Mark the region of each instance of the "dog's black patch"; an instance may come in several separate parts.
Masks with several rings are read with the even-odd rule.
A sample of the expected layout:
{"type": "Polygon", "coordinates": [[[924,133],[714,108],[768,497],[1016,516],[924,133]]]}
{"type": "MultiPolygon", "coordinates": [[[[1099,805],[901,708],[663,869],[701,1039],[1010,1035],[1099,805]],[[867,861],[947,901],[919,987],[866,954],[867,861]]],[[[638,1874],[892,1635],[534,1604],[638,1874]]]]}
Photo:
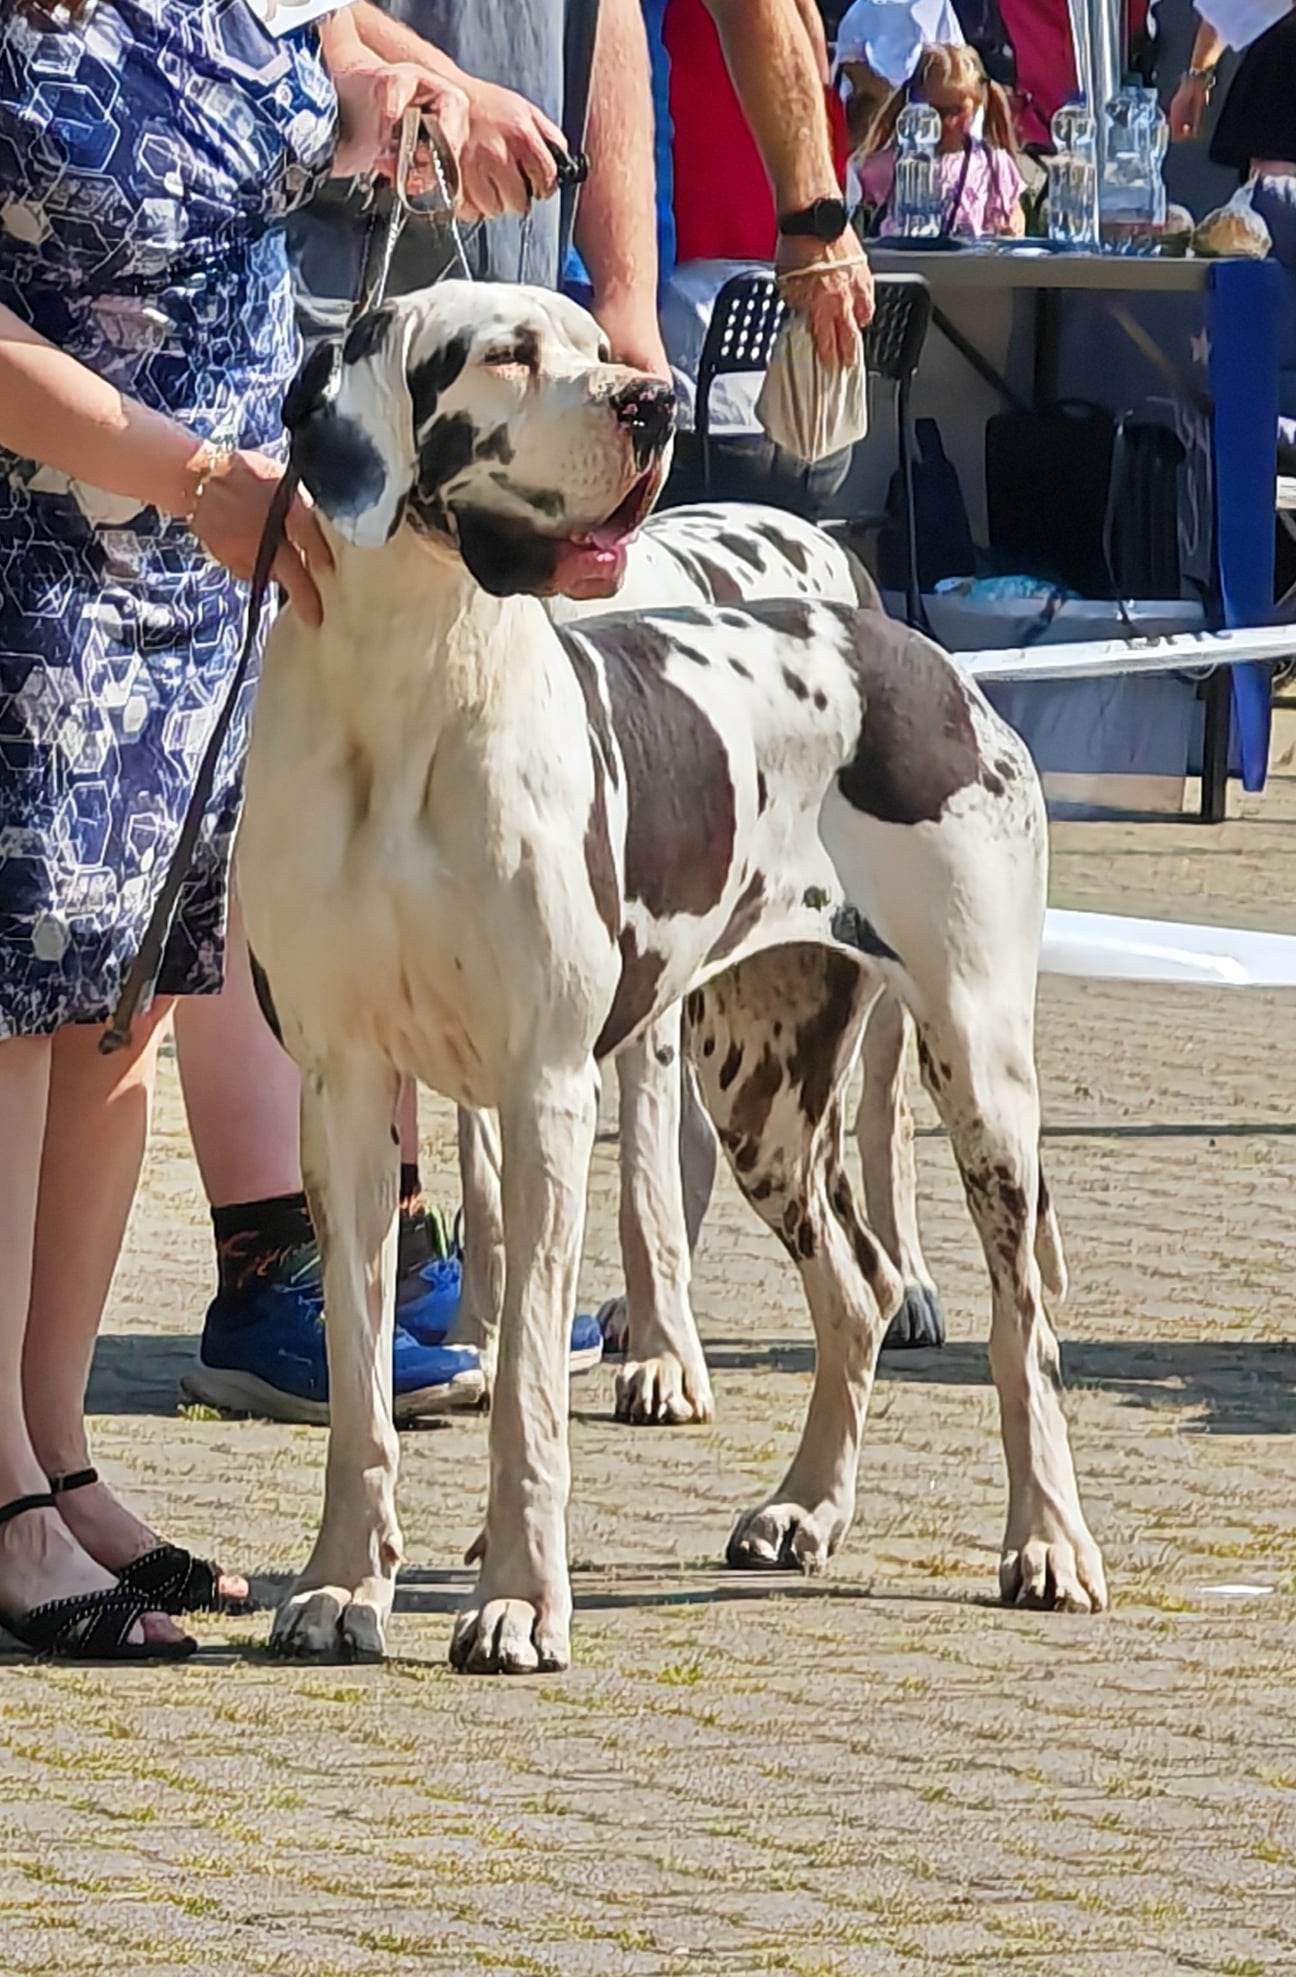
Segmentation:
{"type": "Polygon", "coordinates": [[[742,1065],[743,1053],[741,1046],[735,1041],[731,1041],[728,1051],[718,1076],[718,1083],[721,1091],[727,1091],[734,1081],[742,1065]]]}
{"type": "Polygon", "coordinates": [[[708,953],[707,960],[708,965],[725,958],[736,950],[758,922],[765,902],[764,875],[758,871],[752,874],[734,906],[726,925],[708,953]]]}
{"type": "Polygon", "coordinates": [[[799,644],[808,644],[823,627],[823,620],[815,614],[823,608],[799,599],[786,598],[762,602],[752,607],[752,613],[786,639],[799,644]]]}
{"type": "Polygon", "coordinates": [[[764,770],[758,768],[757,777],[757,802],[758,814],[763,814],[768,806],[768,785],[764,770]]]}
{"type": "Polygon", "coordinates": [[[665,956],[652,952],[640,953],[634,928],[628,926],[622,930],[619,943],[622,961],[620,978],[613,1003],[594,1047],[595,1059],[605,1057],[654,1014],[657,1005],[656,992],[666,965],[665,956]]]}
{"type": "Polygon", "coordinates": [[[389,306],[372,310],[360,317],[351,327],[347,334],[342,353],[343,363],[352,364],[374,355],[380,350],[395,318],[395,311],[389,306]]]}
{"type": "Polygon", "coordinates": [[[750,670],[741,661],[731,657],[728,661],[730,669],[738,676],[750,681],[753,677],[750,670]]]}
{"type": "Polygon", "coordinates": [[[789,1072],[800,1089],[802,1111],[809,1122],[818,1121],[827,1108],[836,1081],[841,1043],[854,1013],[860,978],[859,968],[845,956],[832,949],[821,950],[822,997],[817,1007],[796,1029],[795,1048],[789,1060],[789,1072]]]}
{"type": "Polygon", "coordinates": [[[340,356],[336,340],[328,339],[318,344],[301,365],[284,398],[281,417],[285,428],[292,434],[309,418],[321,412],[329,405],[335,385],[340,356]]]}
{"type": "Polygon", "coordinates": [[[700,572],[710,598],[715,604],[737,604],[742,602],[743,594],[741,586],[729,571],[703,554],[694,551],[691,559],[696,570],[700,572]]]}
{"type": "Polygon", "coordinates": [[[418,448],[417,489],[419,497],[424,500],[434,497],[467,468],[474,458],[478,431],[470,415],[461,412],[436,418],[427,429],[418,448]]]}
{"type": "Polygon", "coordinates": [[[282,1046],[284,1041],[282,1030],[271,992],[268,977],[254,954],[249,950],[250,969],[257,1002],[264,1019],[278,1043],[282,1046]]]}
{"type": "Polygon", "coordinates": [[[467,567],[480,586],[494,596],[545,595],[551,591],[561,545],[557,540],[542,537],[526,523],[491,515],[471,507],[455,508],[460,552],[467,567]]]}
{"type": "Polygon", "coordinates": [[[472,340],[467,333],[452,338],[410,368],[408,380],[413,410],[413,424],[416,438],[420,438],[426,426],[435,417],[439,396],[454,384],[466,364],[472,340]]]}
{"type": "Polygon", "coordinates": [[[785,684],[790,692],[799,700],[804,700],[808,697],[809,691],[804,679],[785,665],[782,669],[782,676],[785,684]]]}
{"type": "Polygon", "coordinates": [[[760,571],[764,569],[764,559],[759,548],[750,536],[746,536],[723,530],[716,538],[717,546],[755,570],[760,571]]]}
{"type": "Polygon", "coordinates": [[[565,497],[557,490],[522,488],[510,483],[512,492],[529,506],[539,512],[553,519],[561,517],[566,511],[565,497]]]}
{"type": "Polygon", "coordinates": [[[601,625],[595,620],[582,635],[602,652],[614,728],[625,767],[629,811],[625,855],[625,892],[660,919],[678,913],[701,916],[713,910],[723,898],[731,867],[736,824],[734,789],[726,750],[714,726],[693,700],[666,677],[663,664],[677,645],[652,624],[629,616],[601,625]]]}
{"type": "Polygon", "coordinates": [[[505,465],[510,464],[515,456],[507,425],[502,423],[477,443],[477,457],[481,459],[494,459],[505,465]]]}
{"type": "Polygon", "coordinates": [[[859,691],[863,720],[854,756],[838,773],[838,787],[851,806],[882,822],[906,825],[938,821],[950,799],[980,780],[983,764],[972,719],[969,690],[948,660],[926,641],[880,614],[855,612],[846,607],[822,603],[818,610],[836,617],[848,639],[846,655],[859,691]]]}
{"type": "Polygon", "coordinates": [[[812,697],[816,709],[820,711],[826,711],[828,704],[827,696],[822,689],[815,689],[812,697]]]}
{"type": "Polygon", "coordinates": [[[716,621],[730,628],[745,631],[750,630],[750,620],[744,613],[730,609],[720,609],[712,615],[716,621]]]}
{"type": "Polygon", "coordinates": [[[335,519],[358,516],[379,502],[387,486],[387,471],[380,453],[357,419],[338,413],[331,405],[307,415],[293,433],[293,458],[303,483],[326,516],[335,519]]]}
{"type": "Polygon", "coordinates": [[[677,606],[672,609],[672,621],[695,627],[710,627],[713,622],[713,615],[693,606],[677,606]]]}
{"type": "Polygon", "coordinates": [[[510,341],[493,344],[483,353],[482,363],[499,367],[514,364],[533,370],[539,366],[540,340],[537,332],[531,328],[520,328],[510,341]]]}
{"type": "Polygon", "coordinates": [[[831,925],[834,938],[843,944],[874,958],[900,963],[900,956],[880,936],[870,922],[852,905],[841,905],[834,913],[831,925]]]}
{"type": "Polygon", "coordinates": [[[725,1143],[737,1172],[750,1175],[759,1162],[761,1145],[773,1103],[784,1082],[784,1065],[767,1043],[759,1059],[738,1088],[730,1109],[725,1143]]]}
{"type": "Polygon", "coordinates": [[[761,536],[782,554],[793,567],[803,574],[809,569],[809,558],[804,544],[791,536],[784,534],[782,530],[772,523],[763,520],[752,524],[753,532],[761,536]]]}

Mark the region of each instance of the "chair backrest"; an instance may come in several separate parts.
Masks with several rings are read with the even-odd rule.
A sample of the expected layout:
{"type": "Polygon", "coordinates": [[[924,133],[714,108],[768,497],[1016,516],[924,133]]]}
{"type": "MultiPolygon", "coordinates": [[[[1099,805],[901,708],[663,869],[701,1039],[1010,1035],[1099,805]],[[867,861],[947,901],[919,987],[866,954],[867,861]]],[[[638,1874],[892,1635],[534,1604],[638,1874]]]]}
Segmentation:
{"type": "Polygon", "coordinates": [[[907,384],[916,372],[931,319],[932,307],[931,293],[925,278],[918,274],[897,274],[875,278],[875,315],[865,334],[866,363],[871,374],[898,385],[907,384]]]}
{"type": "Polygon", "coordinates": [[[697,382],[696,429],[703,442],[709,430],[709,397],[714,379],[723,374],[762,372],[767,369],[786,308],[773,276],[761,271],[751,271],[729,278],[716,296],[699,363],[697,382]]]}

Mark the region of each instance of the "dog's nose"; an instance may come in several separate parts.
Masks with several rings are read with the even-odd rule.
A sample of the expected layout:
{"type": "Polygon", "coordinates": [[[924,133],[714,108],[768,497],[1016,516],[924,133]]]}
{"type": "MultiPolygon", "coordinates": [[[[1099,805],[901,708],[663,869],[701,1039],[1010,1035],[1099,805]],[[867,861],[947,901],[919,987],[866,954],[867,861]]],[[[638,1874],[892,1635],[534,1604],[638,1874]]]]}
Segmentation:
{"type": "Polygon", "coordinates": [[[613,394],[612,403],[619,421],[631,431],[637,449],[660,449],[673,431],[676,409],[675,393],[670,384],[644,376],[636,379],[613,394]]]}

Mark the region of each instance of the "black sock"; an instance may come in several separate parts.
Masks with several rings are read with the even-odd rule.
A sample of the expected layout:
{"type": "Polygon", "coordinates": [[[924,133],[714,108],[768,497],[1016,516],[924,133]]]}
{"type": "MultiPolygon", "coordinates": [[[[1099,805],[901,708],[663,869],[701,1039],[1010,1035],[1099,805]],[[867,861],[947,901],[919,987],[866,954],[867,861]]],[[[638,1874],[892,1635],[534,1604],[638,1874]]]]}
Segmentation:
{"type": "Polygon", "coordinates": [[[400,1169],[400,1204],[403,1210],[417,1209],[423,1205],[423,1187],[419,1165],[417,1161],[410,1162],[402,1161],[400,1169]]]}
{"type": "Polygon", "coordinates": [[[304,1191],[246,1203],[233,1204],[211,1210],[217,1253],[220,1289],[223,1294],[241,1289],[255,1276],[268,1274],[277,1258],[298,1250],[313,1239],[313,1229],[304,1191]]]}

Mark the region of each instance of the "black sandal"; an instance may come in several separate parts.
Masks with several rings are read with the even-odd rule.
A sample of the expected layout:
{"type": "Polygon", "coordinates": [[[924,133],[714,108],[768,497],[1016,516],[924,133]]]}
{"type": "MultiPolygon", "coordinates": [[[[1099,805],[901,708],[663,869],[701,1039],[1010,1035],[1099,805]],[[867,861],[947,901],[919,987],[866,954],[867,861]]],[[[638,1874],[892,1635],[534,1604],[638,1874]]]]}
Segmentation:
{"type": "MultiPolygon", "coordinates": [[[[189,1550],[164,1542],[123,1566],[113,1569],[122,1589],[146,1602],[146,1609],[174,1616],[193,1613],[244,1614],[255,1610],[252,1599],[239,1600],[224,1598],[219,1591],[221,1571],[213,1562],[192,1556],[189,1550]]],[[[96,1483],[100,1480],[94,1467],[49,1479],[52,1498],[96,1483]]]]}
{"type": "MultiPolygon", "coordinates": [[[[70,1596],[40,1604],[19,1616],[0,1611],[0,1624],[19,1644],[37,1654],[64,1659],[107,1661],[183,1660],[195,1651],[197,1643],[187,1637],[173,1643],[131,1642],[128,1635],[152,1608],[146,1599],[120,1585],[87,1594],[70,1596]]],[[[22,1496],[0,1507],[0,1526],[26,1512],[55,1507],[55,1495],[51,1492],[22,1496]]]]}

